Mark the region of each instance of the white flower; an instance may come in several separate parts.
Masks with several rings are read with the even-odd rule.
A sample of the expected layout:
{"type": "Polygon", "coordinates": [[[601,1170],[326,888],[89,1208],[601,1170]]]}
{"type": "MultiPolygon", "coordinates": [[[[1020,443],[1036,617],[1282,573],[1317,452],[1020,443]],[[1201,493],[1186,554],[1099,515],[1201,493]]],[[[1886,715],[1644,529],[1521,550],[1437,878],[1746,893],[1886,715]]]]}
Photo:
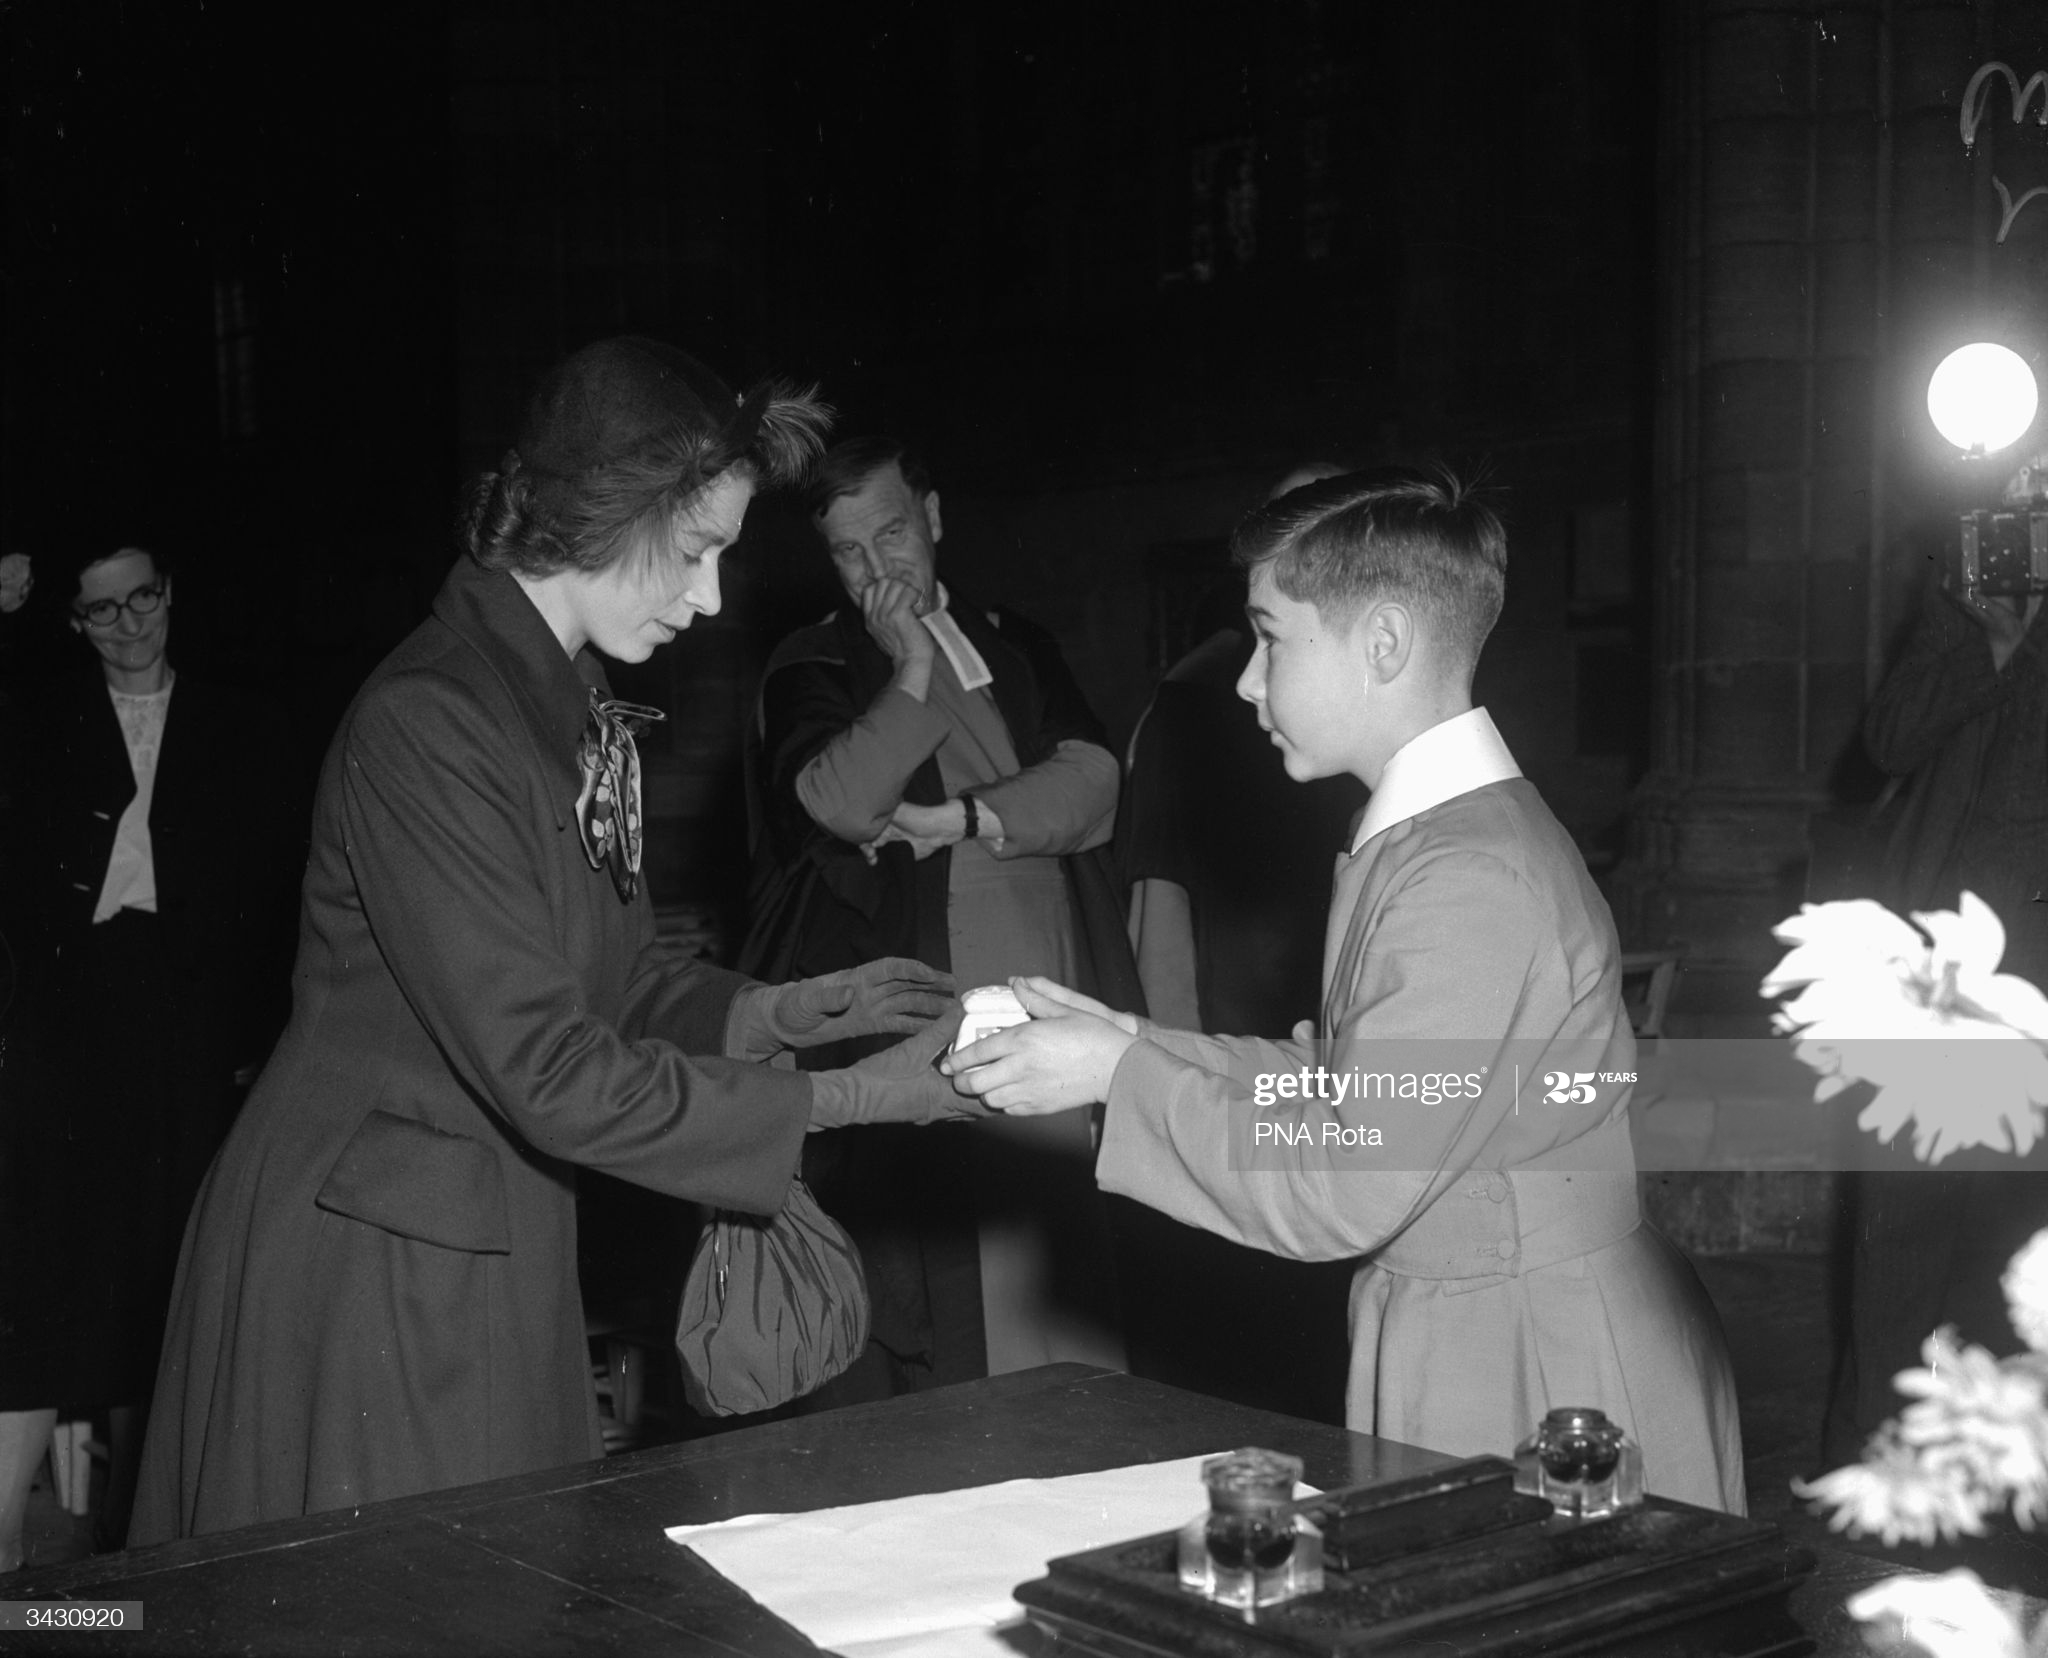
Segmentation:
{"type": "Polygon", "coordinates": [[[2037,1039],[2048,1038],[2048,997],[2025,979],[1995,972],[2005,947],[2005,931],[1994,911],[1971,892],[1960,895],[1959,911],[1914,912],[1913,920],[1928,933],[1931,944],[1929,962],[1931,978],[1939,979],[1945,971],[1953,975],[1953,1001],[1959,1010],[1996,1021],[2037,1039]]]}
{"type": "MultiPolygon", "coordinates": [[[[1912,1403],[1873,1437],[1860,1464],[1828,1473],[1814,1482],[1792,1481],[1795,1492],[1828,1508],[1831,1527],[1860,1535],[1877,1532],[1888,1545],[1982,1533],[1986,1516],[2010,1500],[2015,1518],[2029,1528],[2048,1516],[2048,1231],[2040,1232],[2012,1259],[2002,1279],[2015,1324],[2036,1350],[2002,1361],[1980,1347],[1960,1344],[1951,1328],[1938,1329],[1923,1345],[1924,1367],[1900,1372],[1894,1383],[1912,1403]]],[[[2021,1624],[1966,1570],[1941,1576],[1889,1579],[1850,1599],[1847,1609],[1860,1621],[1889,1624],[1887,1652],[1903,1639],[1936,1658],[2019,1658],[2048,1652],[2048,1616],[2027,1636],[2021,1624]]]]}
{"type": "Polygon", "coordinates": [[[2012,1258],[2001,1280],[2014,1329],[2034,1352],[2048,1354],[2048,1229],[2039,1232],[2012,1258]]]}
{"type": "Polygon", "coordinates": [[[1985,1506],[1962,1471],[1952,1465],[1937,1471],[1927,1470],[1911,1448],[1880,1432],[1861,1462],[1831,1471],[1810,1482],[1794,1479],[1791,1486],[1797,1495],[1832,1510],[1828,1517],[1830,1528],[1855,1536],[1878,1535],[1888,1547],[1906,1541],[1926,1544],[1963,1535],[1982,1535],[1985,1506]]]}
{"type": "Polygon", "coordinates": [[[1897,1619],[1899,1635],[1916,1643],[1934,1658],[2027,1658],[2027,1642],[2019,1621],[1997,1601],[1976,1574],[1961,1568],[1938,1576],[1904,1576],[1886,1579],[1851,1597],[1846,1607],[1861,1622],[1897,1619]]]}
{"type": "Polygon", "coordinates": [[[1762,982],[1763,995],[1792,997],[1773,1018],[1774,1028],[1797,1037],[1794,1053],[1821,1076],[1814,1097],[1823,1102],[1859,1080],[1876,1084],[1877,1093],[1858,1118],[1860,1126],[1887,1141],[1912,1124],[1916,1158],[1937,1163],[1954,1151],[1978,1144],[2023,1155],[2041,1138],[2048,1111],[2048,1059],[2036,1039],[2048,1038],[2048,998],[2025,980],[1995,972],[2006,938],[1996,915],[1972,893],[1963,893],[1958,910],[1916,913],[1925,936],[1870,899],[1804,906],[1774,932],[1794,948],[1762,982]]]}
{"type": "Polygon", "coordinates": [[[1923,1543],[1983,1533],[1985,1517],[2010,1501],[2016,1520],[2029,1529],[2048,1515],[2048,1411],[2041,1368],[2031,1358],[2001,1362],[1981,1347],[1958,1345],[1952,1330],[1942,1329],[1923,1343],[1924,1367],[1900,1372],[1894,1385],[1913,1402],[1872,1440],[1862,1463],[1827,1474],[1810,1484],[1794,1481],[1796,1492],[1831,1509],[1830,1526],[1859,1535],[1877,1533],[1890,1545],[1903,1539],[1923,1543]]]}
{"type": "Polygon", "coordinates": [[[1986,1513],[2010,1498],[2016,1520],[2028,1529],[2048,1514],[2048,1411],[2044,1411],[2042,1376],[2028,1363],[2004,1364],[1982,1347],[1957,1345],[1952,1330],[1942,1329],[1922,1345],[1926,1368],[1903,1371],[1894,1380],[1899,1391],[1914,1399],[1896,1423],[1897,1440],[1915,1453],[1921,1473],[1940,1487],[1975,1492],[1986,1513]]]}
{"type": "Polygon", "coordinates": [[[1883,969],[1887,964],[1912,962],[1926,955],[1926,942],[1906,921],[1870,899],[1802,905],[1798,914],[1778,923],[1772,936],[1795,947],[1763,981],[1762,994],[1776,997],[1789,988],[1883,969]]]}

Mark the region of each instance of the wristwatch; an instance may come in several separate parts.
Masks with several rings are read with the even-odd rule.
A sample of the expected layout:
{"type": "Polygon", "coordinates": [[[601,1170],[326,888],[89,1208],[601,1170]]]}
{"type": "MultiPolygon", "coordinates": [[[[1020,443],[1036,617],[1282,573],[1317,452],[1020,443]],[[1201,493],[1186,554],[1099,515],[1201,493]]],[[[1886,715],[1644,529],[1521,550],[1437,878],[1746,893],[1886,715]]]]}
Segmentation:
{"type": "Polygon", "coordinates": [[[957,797],[963,806],[965,817],[963,840],[978,840],[978,809],[974,796],[964,793],[957,797]]]}

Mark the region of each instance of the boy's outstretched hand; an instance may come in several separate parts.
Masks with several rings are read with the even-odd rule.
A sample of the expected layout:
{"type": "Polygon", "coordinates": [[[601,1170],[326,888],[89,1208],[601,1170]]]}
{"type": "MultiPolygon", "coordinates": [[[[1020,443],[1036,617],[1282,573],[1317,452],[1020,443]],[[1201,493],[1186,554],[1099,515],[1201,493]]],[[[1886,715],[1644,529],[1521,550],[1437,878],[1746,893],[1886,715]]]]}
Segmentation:
{"type": "Polygon", "coordinates": [[[1047,1114],[1093,1103],[1105,1098],[1120,1060],[1140,1033],[1139,1021],[1045,978],[1012,978],[1011,985],[1031,1019],[995,1033],[944,1059],[940,1067],[962,1091],[978,1095],[991,1109],[1018,1116],[1047,1114]]]}

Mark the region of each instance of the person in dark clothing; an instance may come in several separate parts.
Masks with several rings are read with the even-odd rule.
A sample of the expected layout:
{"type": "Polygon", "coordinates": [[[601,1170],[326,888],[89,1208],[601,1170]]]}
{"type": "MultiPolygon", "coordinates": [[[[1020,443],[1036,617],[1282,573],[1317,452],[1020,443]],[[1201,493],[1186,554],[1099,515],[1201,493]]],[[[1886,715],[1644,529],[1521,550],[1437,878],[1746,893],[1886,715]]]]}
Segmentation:
{"type": "MultiPolygon", "coordinates": [[[[849,602],[827,620],[783,640],[766,667],[755,734],[760,823],[744,969],[770,977],[825,971],[874,952],[913,955],[974,987],[1060,964],[1118,1007],[1143,1008],[1107,855],[1118,795],[1118,764],[1052,639],[1020,617],[954,600],[938,578],[936,552],[943,530],[939,495],[915,458],[890,439],[845,443],[832,452],[812,489],[812,511],[849,602]]],[[[907,1137],[865,1129],[810,1147],[805,1165],[821,1200],[863,1247],[876,1311],[868,1363],[832,1396],[849,1401],[1067,1358],[1122,1367],[1123,1351],[1103,1210],[1088,1170],[1093,1154],[1084,1117],[1049,1128],[987,1123],[964,1135],[907,1137]]]]}
{"type": "Polygon", "coordinates": [[[178,1248],[192,1198],[272,1037],[286,973],[296,828],[273,779],[289,738],[267,702],[173,669],[169,655],[174,585],[163,551],[116,541],[80,545],[67,618],[90,658],[23,692],[38,744],[32,784],[9,811],[16,838],[7,878],[26,903],[18,943],[33,1060],[18,1069],[8,1101],[8,1159],[14,1167],[6,1243],[10,1331],[0,1345],[0,1406],[107,1418],[110,1475],[96,1530],[102,1547],[118,1547],[126,1530],[142,1420],[154,1378],[178,1248]],[[62,1187],[61,1208],[28,1184],[62,1187]]]}
{"type": "MultiPolygon", "coordinates": [[[[1320,1006],[1320,932],[1336,860],[1366,792],[1349,776],[1294,784],[1269,738],[1234,689],[1253,650],[1250,634],[1233,626],[1213,631],[1166,674],[1134,736],[1118,839],[1119,860],[1131,899],[1137,956],[1153,1018],[1214,1034],[1285,1038],[1320,1006]]],[[[1119,1263],[1131,1306],[1129,1326],[1132,1372],[1208,1394],[1314,1419],[1341,1423],[1350,1264],[1289,1261],[1224,1240],[1139,1204],[1118,1208],[1119,1263]]]]}
{"type": "MultiPolygon", "coordinates": [[[[1296,783],[1236,687],[1254,650],[1241,576],[1218,578],[1197,611],[1197,644],[1165,673],[1133,736],[1116,842],[1122,887],[1129,895],[1134,946],[1151,1016],[1167,1027],[1282,1039],[1321,1008],[1322,932],[1336,859],[1365,800],[1364,787],[1347,775],[1296,783]]],[[[1283,1413],[1342,1423],[1350,1264],[1294,1262],[1238,1245],[1137,1203],[1117,1207],[1119,1259],[1129,1296],[1132,1370],[1139,1375],[1283,1413]]],[[[1270,491],[1268,501],[1344,470],[1332,463],[1310,463],[1291,472],[1270,491]]]]}
{"type": "Polygon", "coordinates": [[[33,797],[28,716],[19,691],[29,680],[23,668],[20,614],[35,587],[31,556],[15,550],[0,556],[0,871],[13,877],[0,879],[0,1575],[23,1564],[25,1510],[32,1478],[49,1442],[56,1411],[39,1363],[26,1375],[7,1357],[54,1320],[63,1288],[41,1269],[45,1236],[58,1222],[61,1201],[54,1198],[29,1138],[43,1090],[32,1072],[37,1021],[30,1017],[32,975],[23,972],[40,884],[22,878],[34,846],[25,813],[33,797]]]}
{"type": "MultiPolygon", "coordinates": [[[[2048,986],[2048,639],[2038,621],[2043,601],[1957,592],[1945,582],[1930,593],[1906,648],[1867,711],[1863,736],[1871,756],[1887,774],[1909,778],[1903,814],[1888,844],[1880,897],[1896,911],[1953,909],[1966,889],[1990,904],[2007,931],[2000,971],[2048,986]]],[[[1998,1280],[2010,1256],[2048,1220],[2048,1176],[2006,1167],[2008,1160],[1987,1150],[1957,1154],[1938,1171],[1921,1170],[1903,1144],[1888,1151],[1900,1168],[1854,1176],[1848,1209],[1852,1240],[1847,1283],[1847,1335],[1825,1416],[1823,1454],[1829,1466],[1855,1460],[1865,1439],[1902,1406],[1891,1378],[1921,1361],[1920,1346],[1938,1325],[1954,1324],[1963,1338],[2004,1354],[2018,1350],[1998,1280]]]]}
{"type": "Polygon", "coordinates": [[[706,367],[660,342],[619,338],[577,351],[543,378],[515,446],[477,488],[461,556],[423,624],[369,677],[330,745],[315,805],[290,1023],[202,1190],[187,1233],[145,1452],[132,1541],[147,1543],[525,1472],[602,1454],[576,1269],[575,1169],[589,1166],[676,1196],[762,1215],[781,1207],[809,1128],[877,1118],[923,1121],[961,1107],[928,1066],[949,1033],[950,984],[914,963],[877,963],[825,981],[769,987],[661,952],[640,870],[639,709],[612,701],[596,652],[638,662],[720,605],[718,557],[736,538],[754,487],[803,472],[827,417],[812,397],[769,383],[738,400],[706,367]],[[747,1062],[841,1036],[907,1031],[909,1040],[859,1067],[804,1075],[747,1062]]]}

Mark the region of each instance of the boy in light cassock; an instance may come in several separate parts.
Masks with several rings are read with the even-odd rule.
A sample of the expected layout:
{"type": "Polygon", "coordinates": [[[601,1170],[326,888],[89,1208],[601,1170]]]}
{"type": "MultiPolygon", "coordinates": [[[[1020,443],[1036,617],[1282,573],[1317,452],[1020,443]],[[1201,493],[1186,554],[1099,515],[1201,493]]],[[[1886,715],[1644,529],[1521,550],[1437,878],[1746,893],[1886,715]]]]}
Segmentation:
{"type": "Polygon", "coordinates": [[[1733,1381],[1717,1316],[1687,1261],[1640,1217],[1626,1106],[1636,1050],[1622,1007],[1616,929],[1580,855],[1469,694],[1478,654],[1501,609],[1506,552],[1500,521],[1448,472],[1352,473],[1297,490],[1252,515],[1236,538],[1258,644],[1239,685],[1298,781],[1350,771],[1374,792],[1337,872],[1326,938],[1322,1021],[1287,1043],[1162,1030],[1041,979],[1017,981],[1032,1022],[993,1035],[947,1061],[959,1085],[1001,1110],[1041,1113],[1106,1100],[1098,1183],[1239,1242],[1300,1259],[1361,1258],[1350,1301],[1349,1427],[1457,1455],[1508,1454],[1552,1406],[1599,1407],[1641,1444],[1647,1488],[1663,1496],[1742,1513],[1743,1467],[1733,1381]],[[1434,1045],[1484,1062],[1493,1081],[1475,1099],[1289,1098],[1278,1077],[1311,1072],[1310,1094],[1434,1045]],[[1544,1099],[1549,1068],[1599,1075],[1587,1098],[1544,1099]],[[1325,1128],[1381,1131],[1381,1150],[1335,1151],[1325,1128]],[[1255,1114],[1291,1134],[1250,1153],[1244,1139],[1255,1114]],[[1519,1066],[1523,1087],[1499,1086],[1519,1066]]]}

